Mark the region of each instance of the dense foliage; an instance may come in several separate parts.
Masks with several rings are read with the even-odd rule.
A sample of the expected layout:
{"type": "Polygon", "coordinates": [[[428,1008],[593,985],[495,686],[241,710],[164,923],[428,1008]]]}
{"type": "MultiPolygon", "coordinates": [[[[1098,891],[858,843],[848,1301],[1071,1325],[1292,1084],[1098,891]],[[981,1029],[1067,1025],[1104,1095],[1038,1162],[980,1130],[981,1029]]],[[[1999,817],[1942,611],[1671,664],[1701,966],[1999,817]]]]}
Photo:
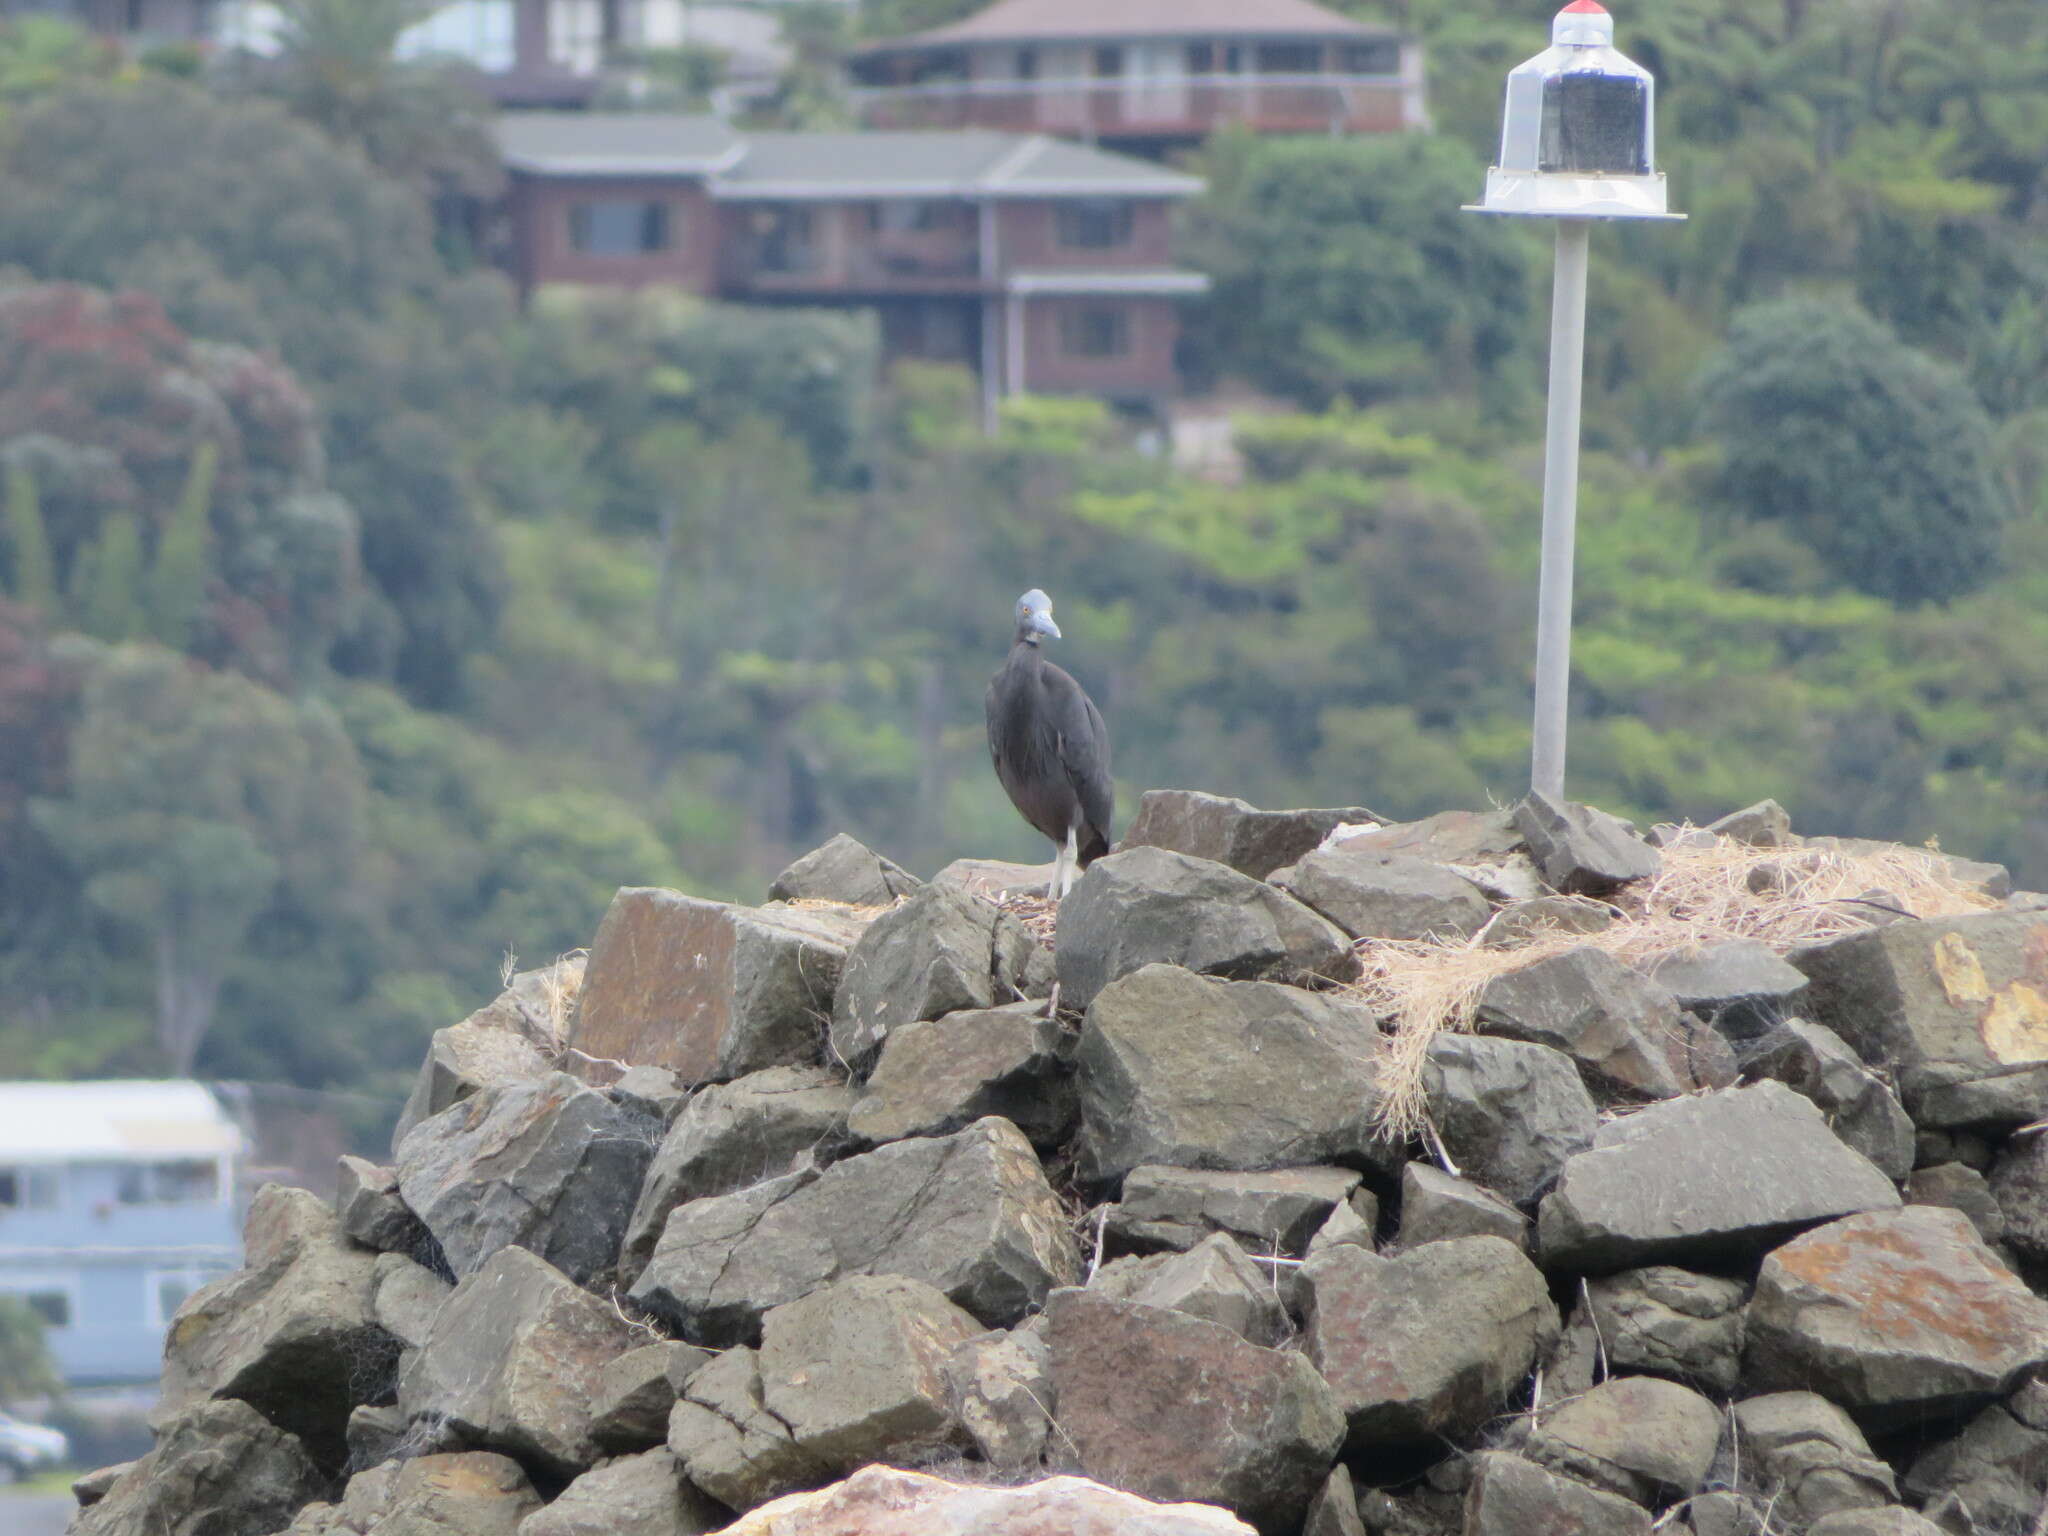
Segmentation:
{"type": "MultiPolygon", "coordinates": [[[[842,828],[925,870],[958,855],[1043,856],[986,771],[979,703],[1019,590],[1046,586],[1067,636],[1058,650],[1111,720],[1124,815],[1146,786],[1195,785],[1270,803],[1364,803],[1397,817],[1514,798],[1525,779],[1547,253],[1539,233],[1460,215],[1490,154],[1501,73],[1540,45],[1552,0],[1402,0],[1345,7],[1419,30],[1430,47],[1434,133],[1365,141],[1218,139],[1184,247],[1217,285],[1188,348],[1204,382],[1294,408],[1242,423],[1237,474],[1180,469],[1091,402],[1019,398],[985,436],[966,374],[910,365],[879,376],[874,325],[862,316],[548,294],[522,314],[432,196],[477,181],[474,103],[385,54],[408,5],[303,0],[288,69],[182,78],[129,66],[45,21],[0,24],[0,789],[0,1056],[38,1074],[197,1071],[397,1095],[428,1031],[476,1005],[508,952],[535,961],[586,940],[615,885],[660,881],[750,899],[788,856],[842,828]]],[[[1940,9],[1845,0],[1663,0],[1624,24],[1624,45],[1659,72],[1661,153],[1688,226],[1602,230],[1595,241],[1570,790],[1636,817],[1705,816],[1776,794],[1805,829],[1929,839],[2048,878],[2048,81],[2048,13],[2028,0],[1940,9]]],[[[800,17],[798,63],[768,111],[790,122],[833,120],[832,55],[853,37],[832,8],[800,17]]],[[[865,36],[939,24],[973,5],[906,0],[863,7],[865,36]]]]}

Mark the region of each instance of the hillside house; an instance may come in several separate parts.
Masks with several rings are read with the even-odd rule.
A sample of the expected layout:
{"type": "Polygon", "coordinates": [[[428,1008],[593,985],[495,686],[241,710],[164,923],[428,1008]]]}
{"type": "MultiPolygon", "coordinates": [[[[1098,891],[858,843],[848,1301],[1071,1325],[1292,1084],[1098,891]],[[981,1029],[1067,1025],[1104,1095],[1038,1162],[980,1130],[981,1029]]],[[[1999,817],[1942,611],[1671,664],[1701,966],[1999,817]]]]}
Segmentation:
{"type": "Polygon", "coordinates": [[[1150,155],[1193,145],[1227,122],[1265,133],[1371,133],[1426,127],[1421,45],[1398,33],[1354,21],[1309,0],[999,0],[960,22],[866,47],[850,66],[861,121],[874,128],[981,128],[1061,135],[1150,155]]]}
{"type": "Polygon", "coordinates": [[[637,287],[659,284],[742,302],[865,306],[877,312],[886,357],[961,362],[979,371],[987,401],[1020,391],[1089,394],[1125,406],[1157,410],[1175,393],[1179,303],[1205,289],[1204,277],[1173,265],[1172,209],[1201,183],[1160,166],[1039,135],[964,132],[739,133],[709,116],[507,113],[499,122],[509,179],[510,267],[523,292],[558,284],[637,287]]]}
{"type": "Polygon", "coordinates": [[[53,1355],[69,1385],[151,1381],[159,1374],[164,1326],[187,1295],[242,1262],[235,1186],[244,1139],[205,1087],[187,1080],[0,1084],[0,1294],[20,1297],[42,1318],[53,1355]]]}

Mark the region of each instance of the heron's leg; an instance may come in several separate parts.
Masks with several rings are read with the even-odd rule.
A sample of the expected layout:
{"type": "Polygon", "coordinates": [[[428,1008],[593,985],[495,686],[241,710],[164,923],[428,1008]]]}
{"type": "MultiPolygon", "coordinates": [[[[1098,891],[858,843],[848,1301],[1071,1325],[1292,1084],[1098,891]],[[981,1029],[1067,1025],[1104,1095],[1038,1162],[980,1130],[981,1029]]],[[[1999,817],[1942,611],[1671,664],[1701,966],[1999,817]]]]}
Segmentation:
{"type": "Polygon", "coordinates": [[[1078,859],[1078,825],[1070,825],[1066,840],[1058,855],[1057,868],[1058,897],[1063,899],[1071,888],[1078,859]]]}

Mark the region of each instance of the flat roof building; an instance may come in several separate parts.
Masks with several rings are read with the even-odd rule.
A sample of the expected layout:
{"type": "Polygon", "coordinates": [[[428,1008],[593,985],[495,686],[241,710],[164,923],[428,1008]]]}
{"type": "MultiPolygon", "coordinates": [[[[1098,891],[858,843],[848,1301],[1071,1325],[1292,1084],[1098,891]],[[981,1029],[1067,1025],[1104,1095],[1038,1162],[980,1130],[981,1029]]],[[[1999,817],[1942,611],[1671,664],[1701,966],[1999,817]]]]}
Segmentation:
{"type": "Polygon", "coordinates": [[[69,1385],[153,1381],[160,1372],[163,1329],[189,1292],[241,1264],[236,1175],[245,1150],[242,1132],[203,1085],[176,1080],[68,1083],[0,1082],[0,1294],[20,1298],[42,1319],[51,1351],[69,1385]]]}

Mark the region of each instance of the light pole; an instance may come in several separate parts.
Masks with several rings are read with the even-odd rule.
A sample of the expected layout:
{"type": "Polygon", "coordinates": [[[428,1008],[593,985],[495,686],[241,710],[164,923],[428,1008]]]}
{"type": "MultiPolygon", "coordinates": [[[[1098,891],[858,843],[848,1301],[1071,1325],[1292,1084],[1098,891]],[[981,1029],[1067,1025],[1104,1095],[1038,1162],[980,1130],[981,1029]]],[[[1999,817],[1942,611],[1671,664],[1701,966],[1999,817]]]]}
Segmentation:
{"type": "Polygon", "coordinates": [[[1563,794],[1589,231],[1593,219],[1683,219],[1667,210],[1664,176],[1654,170],[1654,83],[1649,73],[1613,49],[1613,20],[1597,0],[1574,0],[1554,17],[1552,47],[1509,72],[1499,163],[1488,171],[1483,199],[1467,211],[1556,220],[1542,521],[1531,789],[1558,800],[1563,794]]]}

